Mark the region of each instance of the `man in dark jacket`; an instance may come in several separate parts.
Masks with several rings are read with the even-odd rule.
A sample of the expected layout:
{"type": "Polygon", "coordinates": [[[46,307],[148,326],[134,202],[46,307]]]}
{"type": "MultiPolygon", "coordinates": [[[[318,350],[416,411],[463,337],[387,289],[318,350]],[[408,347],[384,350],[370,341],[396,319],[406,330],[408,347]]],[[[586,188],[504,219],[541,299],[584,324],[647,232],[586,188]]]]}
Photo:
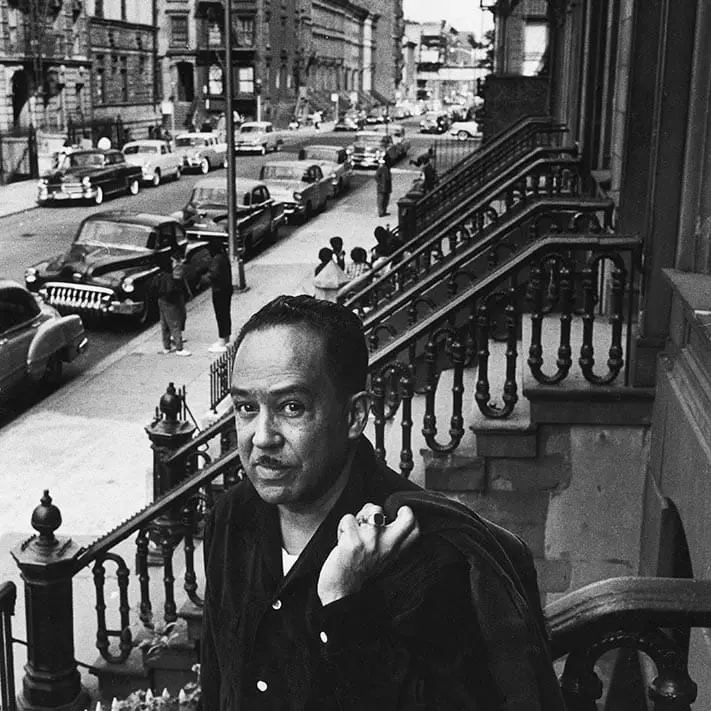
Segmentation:
{"type": "Polygon", "coordinates": [[[218,329],[218,340],[207,350],[211,352],[222,352],[226,351],[231,334],[231,302],[233,290],[231,264],[220,239],[213,239],[209,243],[211,258],[209,269],[206,278],[211,287],[213,307],[218,329]]]}
{"type": "Polygon", "coordinates": [[[375,175],[378,213],[380,217],[388,215],[387,208],[389,203],[390,195],[392,191],[392,176],[388,157],[386,154],[382,159],[376,170],[375,175]]]}
{"type": "Polygon", "coordinates": [[[525,603],[526,594],[537,594],[534,572],[513,610],[507,601],[510,573],[498,550],[491,554],[497,565],[488,567],[486,540],[479,577],[506,593],[495,614],[511,617],[511,625],[481,624],[488,611],[475,606],[470,567],[480,544],[476,534],[464,547],[456,536],[451,541],[426,511],[417,520],[409,503],[398,505],[395,496],[415,496],[421,489],[385,467],[362,434],[370,407],[365,389],[368,355],[359,319],[345,307],[304,296],[279,296],[249,319],[238,336],[232,389],[240,457],[247,477],[217,501],[205,531],[206,586],[201,657],[202,694],[205,711],[272,709],[295,711],[504,711],[562,711],[562,706],[547,702],[537,681],[538,665],[553,673],[536,619],[536,610],[525,603]],[[510,655],[517,664],[536,666],[536,673],[518,672],[532,683],[516,688],[509,705],[509,688],[499,672],[512,666],[489,664],[490,649],[498,660],[507,635],[513,628],[524,652],[510,655]]]}

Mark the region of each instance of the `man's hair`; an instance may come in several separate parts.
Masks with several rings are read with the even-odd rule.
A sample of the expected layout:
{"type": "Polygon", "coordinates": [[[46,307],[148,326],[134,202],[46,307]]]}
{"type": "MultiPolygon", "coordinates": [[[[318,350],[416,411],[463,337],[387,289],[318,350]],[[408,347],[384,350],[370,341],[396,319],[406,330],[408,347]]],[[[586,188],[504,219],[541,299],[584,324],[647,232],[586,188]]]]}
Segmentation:
{"type": "Polygon", "coordinates": [[[351,251],[350,256],[352,261],[358,263],[366,261],[367,257],[367,253],[365,249],[361,247],[354,247],[351,251]]]}
{"type": "Polygon", "coordinates": [[[339,304],[304,295],[280,295],[253,314],[242,327],[236,339],[236,353],[244,339],[249,333],[279,326],[291,326],[302,327],[323,338],[325,360],[329,375],[339,397],[345,398],[365,389],[368,364],[368,352],[363,332],[363,324],[355,313],[339,304]]]}
{"type": "Polygon", "coordinates": [[[333,254],[332,249],[325,247],[320,249],[318,253],[318,257],[321,262],[325,263],[329,262],[332,258],[333,254]]]}
{"type": "Polygon", "coordinates": [[[343,246],[343,239],[339,236],[335,236],[330,239],[330,244],[334,251],[339,251],[343,246]]]}

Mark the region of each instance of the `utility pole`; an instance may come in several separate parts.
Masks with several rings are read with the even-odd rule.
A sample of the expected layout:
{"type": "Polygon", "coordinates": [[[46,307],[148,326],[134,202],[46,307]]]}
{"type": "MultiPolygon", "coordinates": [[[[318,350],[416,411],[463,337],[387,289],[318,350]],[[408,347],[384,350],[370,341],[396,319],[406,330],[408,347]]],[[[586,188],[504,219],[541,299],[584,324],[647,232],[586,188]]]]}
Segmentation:
{"type": "Polygon", "coordinates": [[[246,291],[243,257],[244,248],[241,235],[237,235],[235,184],[236,180],[233,93],[232,42],[232,0],[225,0],[225,16],[224,20],[225,34],[225,61],[224,66],[225,88],[225,117],[227,152],[227,226],[229,257],[232,265],[236,259],[238,270],[238,283],[233,285],[233,291],[246,291]]]}

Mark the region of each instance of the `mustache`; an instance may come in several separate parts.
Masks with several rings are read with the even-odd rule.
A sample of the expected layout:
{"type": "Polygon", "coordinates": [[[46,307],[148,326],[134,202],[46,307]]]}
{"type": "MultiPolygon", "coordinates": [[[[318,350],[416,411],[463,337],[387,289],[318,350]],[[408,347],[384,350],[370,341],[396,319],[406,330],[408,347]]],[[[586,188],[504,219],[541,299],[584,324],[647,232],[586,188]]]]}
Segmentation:
{"type": "Polygon", "coordinates": [[[287,466],[280,460],[269,456],[263,455],[260,456],[253,462],[254,466],[262,466],[270,468],[284,469],[287,466]]]}

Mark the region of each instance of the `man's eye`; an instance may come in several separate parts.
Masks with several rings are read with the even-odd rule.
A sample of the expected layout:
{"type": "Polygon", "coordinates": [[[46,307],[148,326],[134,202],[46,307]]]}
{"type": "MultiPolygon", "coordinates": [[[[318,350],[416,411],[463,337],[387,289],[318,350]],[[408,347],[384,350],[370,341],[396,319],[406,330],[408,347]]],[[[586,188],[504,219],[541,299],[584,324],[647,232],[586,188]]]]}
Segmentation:
{"type": "Polygon", "coordinates": [[[245,402],[235,402],[234,406],[235,412],[241,416],[244,416],[256,412],[257,408],[253,403],[245,402]]]}
{"type": "Polygon", "coordinates": [[[282,404],[282,409],[286,414],[290,416],[294,416],[299,415],[303,413],[305,408],[302,403],[290,401],[282,404]]]}

